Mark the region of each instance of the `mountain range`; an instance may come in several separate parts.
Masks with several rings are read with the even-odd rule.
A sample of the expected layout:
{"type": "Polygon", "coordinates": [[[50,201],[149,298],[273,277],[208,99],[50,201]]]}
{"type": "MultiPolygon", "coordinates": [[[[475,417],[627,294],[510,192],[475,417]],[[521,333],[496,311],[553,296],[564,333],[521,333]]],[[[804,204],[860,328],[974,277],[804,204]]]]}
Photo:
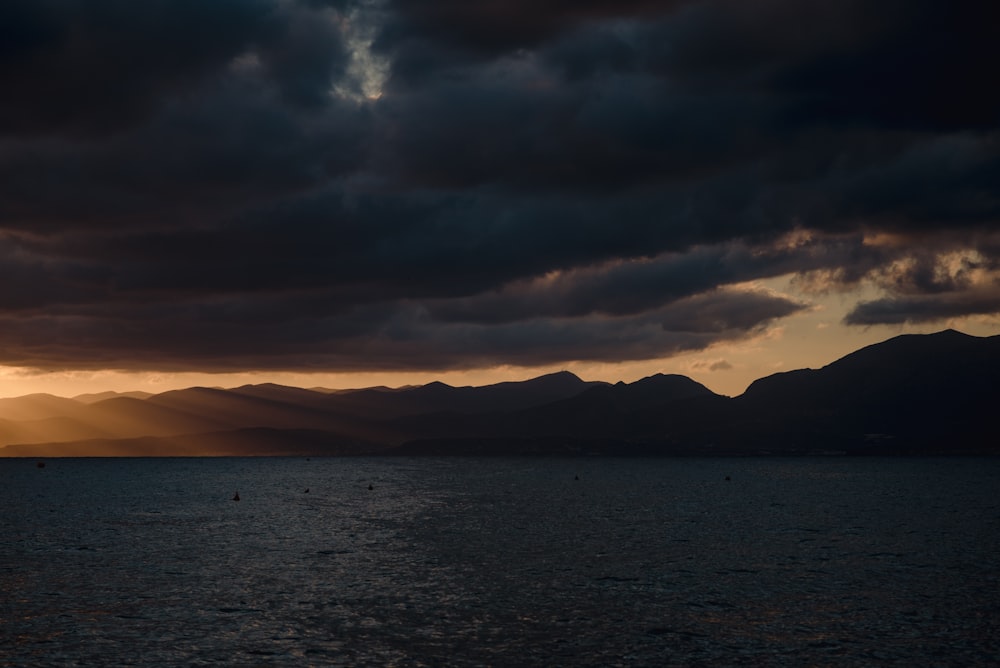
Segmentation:
{"type": "Polygon", "coordinates": [[[780,373],[757,380],[739,397],[721,396],[686,376],[657,374],[632,383],[585,382],[569,372],[480,387],[454,387],[438,382],[416,387],[349,390],[306,389],[268,384],[227,389],[198,387],[155,394],[110,392],[67,398],[38,394],[0,400],[0,457],[112,456],[559,455],[947,454],[1000,453],[996,414],[1000,399],[1000,336],[976,337],[948,330],[934,334],[899,336],[859,350],[824,367],[780,373]]]}

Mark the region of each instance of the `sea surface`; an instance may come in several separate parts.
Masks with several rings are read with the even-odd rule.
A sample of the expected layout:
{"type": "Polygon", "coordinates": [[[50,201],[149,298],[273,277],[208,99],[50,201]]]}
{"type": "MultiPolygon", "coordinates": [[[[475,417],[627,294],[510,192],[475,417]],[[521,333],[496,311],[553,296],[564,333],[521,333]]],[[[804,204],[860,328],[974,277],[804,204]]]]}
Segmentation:
{"type": "Polygon", "coordinates": [[[1000,458],[822,458],[520,459],[486,458],[82,459],[0,460],[0,665],[281,666],[437,666],[1000,665],[1000,458]]]}

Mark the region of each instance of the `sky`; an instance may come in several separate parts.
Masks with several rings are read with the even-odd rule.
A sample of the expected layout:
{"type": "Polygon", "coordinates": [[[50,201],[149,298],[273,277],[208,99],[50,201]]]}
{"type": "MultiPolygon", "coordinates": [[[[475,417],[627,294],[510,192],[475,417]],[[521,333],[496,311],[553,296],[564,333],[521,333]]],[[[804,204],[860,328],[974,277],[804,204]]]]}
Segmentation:
{"type": "Polygon", "coordinates": [[[684,373],[722,394],[738,395],[753,379],[783,370],[822,366],[855,349],[896,335],[953,328],[980,336],[1000,334],[1000,87],[995,85],[1000,5],[980,0],[614,0],[145,0],[4,0],[0,13],[0,397],[41,391],[59,394],[271,382],[311,387],[396,386],[435,380],[476,385],[568,369],[588,380],[631,381],[653,373],[684,373]]]}

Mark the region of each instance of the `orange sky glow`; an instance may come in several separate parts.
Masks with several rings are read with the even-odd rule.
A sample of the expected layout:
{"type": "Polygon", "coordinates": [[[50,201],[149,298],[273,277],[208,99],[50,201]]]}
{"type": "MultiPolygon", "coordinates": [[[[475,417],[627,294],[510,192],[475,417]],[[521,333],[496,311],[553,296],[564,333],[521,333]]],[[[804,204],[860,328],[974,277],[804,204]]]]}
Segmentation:
{"type": "MultiPolygon", "coordinates": [[[[238,373],[216,373],[102,370],[41,371],[0,365],[0,398],[36,393],[46,393],[67,397],[107,391],[140,391],[155,393],[195,386],[234,387],[248,384],[271,383],[308,388],[346,389],[378,386],[397,387],[441,381],[454,386],[479,385],[522,380],[565,369],[587,380],[631,382],[656,373],[687,375],[715,392],[730,396],[740,395],[753,380],[778,372],[802,368],[818,368],[860,348],[903,333],[929,333],[950,327],[975,336],[991,336],[1000,333],[1000,316],[969,316],[931,324],[896,326],[849,327],[840,323],[848,301],[843,295],[810,296],[812,308],[770,326],[743,340],[717,344],[707,349],[661,359],[620,362],[571,362],[538,367],[502,366],[433,372],[341,372],[249,371],[238,373]]],[[[767,282],[772,289],[795,290],[789,277],[767,282]]]]}

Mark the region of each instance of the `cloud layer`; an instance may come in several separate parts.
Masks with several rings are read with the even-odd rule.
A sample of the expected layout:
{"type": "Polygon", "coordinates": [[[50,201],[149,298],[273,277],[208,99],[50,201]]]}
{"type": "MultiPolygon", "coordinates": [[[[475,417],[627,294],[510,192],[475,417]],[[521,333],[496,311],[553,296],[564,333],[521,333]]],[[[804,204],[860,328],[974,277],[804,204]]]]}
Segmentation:
{"type": "Polygon", "coordinates": [[[52,368],[199,369],[414,369],[655,358],[740,338],[810,306],[802,298],[765,291],[752,281],[793,274],[817,291],[877,286],[879,298],[857,303],[845,321],[853,325],[918,322],[1000,311],[1000,90],[993,83],[1000,9],[973,0],[863,2],[688,0],[481,2],[386,0],[159,0],[131,4],[108,0],[9,0],[0,11],[0,358],[0,363],[52,368]]]}

